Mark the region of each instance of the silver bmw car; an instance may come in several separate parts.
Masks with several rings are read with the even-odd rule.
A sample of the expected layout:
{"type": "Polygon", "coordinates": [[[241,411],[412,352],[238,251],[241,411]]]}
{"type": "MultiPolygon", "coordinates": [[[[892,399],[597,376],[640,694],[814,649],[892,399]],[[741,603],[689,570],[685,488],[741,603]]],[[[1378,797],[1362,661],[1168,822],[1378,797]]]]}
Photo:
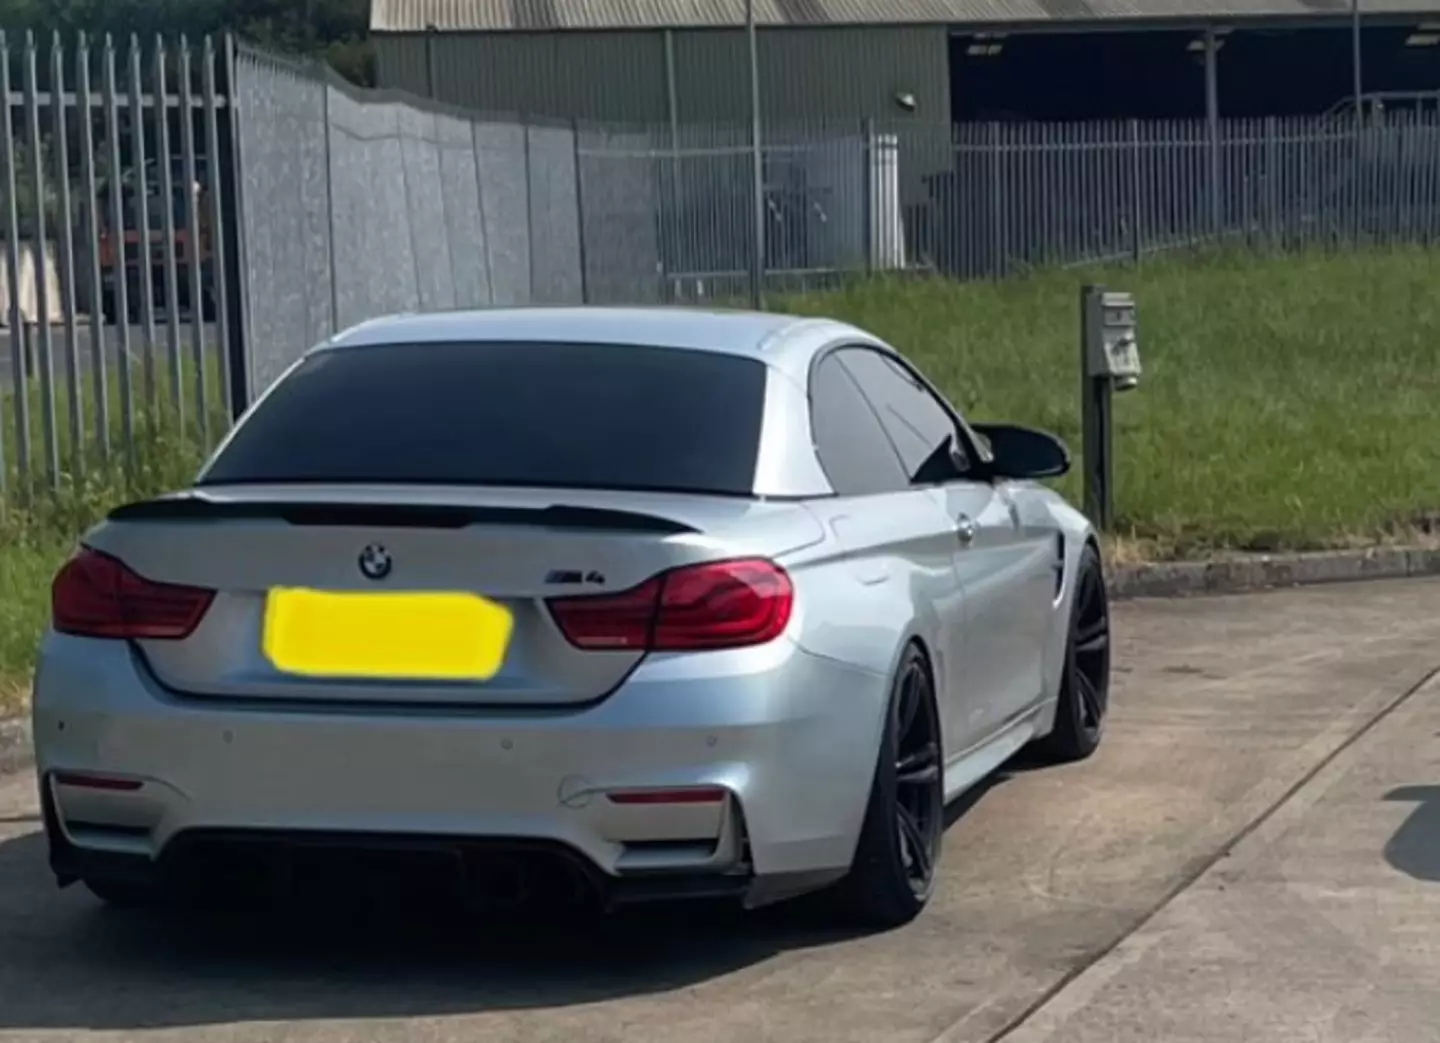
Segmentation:
{"type": "Polygon", "coordinates": [[[665,898],[734,897],[752,907],[824,889],[837,917],[880,927],[913,919],[935,888],[946,805],[1028,745],[1056,761],[1088,757],[1102,738],[1109,678],[1108,606],[1096,538],[1086,519],[1040,481],[1066,472],[1069,455],[1054,437],[1021,427],[969,424],[898,351],[841,322],[741,312],[573,308],[403,316],[365,323],[309,351],[252,405],[186,491],[113,510],[58,572],[34,688],[34,730],[51,865],[60,884],[82,882],[107,902],[157,902],[259,882],[328,888],[402,862],[432,889],[464,901],[509,900],[544,885],[612,905],[665,898]]]}

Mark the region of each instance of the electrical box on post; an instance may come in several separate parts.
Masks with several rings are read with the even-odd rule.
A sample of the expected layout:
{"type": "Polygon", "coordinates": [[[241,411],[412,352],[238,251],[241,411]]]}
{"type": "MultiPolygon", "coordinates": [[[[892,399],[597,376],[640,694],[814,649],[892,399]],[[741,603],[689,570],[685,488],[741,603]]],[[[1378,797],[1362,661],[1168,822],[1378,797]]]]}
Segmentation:
{"type": "Polygon", "coordinates": [[[1106,291],[1091,298],[1090,328],[1088,338],[1087,367],[1089,376],[1108,380],[1116,391],[1129,390],[1137,386],[1141,375],[1141,364],[1138,350],[1136,308],[1133,295],[1123,292],[1106,291]]]}

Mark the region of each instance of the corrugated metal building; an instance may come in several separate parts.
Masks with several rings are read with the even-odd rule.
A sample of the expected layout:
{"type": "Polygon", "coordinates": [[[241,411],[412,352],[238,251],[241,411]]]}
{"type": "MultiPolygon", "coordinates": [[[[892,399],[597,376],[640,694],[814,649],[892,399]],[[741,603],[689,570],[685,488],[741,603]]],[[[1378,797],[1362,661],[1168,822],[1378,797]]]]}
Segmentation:
{"type": "MultiPolygon", "coordinates": [[[[683,124],[744,122],[748,87],[743,26],[745,0],[373,0],[372,23],[382,85],[481,110],[617,123],[683,124]]],[[[994,34],[1159,30],[1181,35],[1180,51],[1206,30],[1328,27],[1337,38],[1349,21],[1349,0],[756,0],[764,116],[771,124],[865,119],[916,120],[935,127],[963,117],[955,105],[956,75],[953,40],[959,33],[973,41],[994,34]]],[[[1362,0],[1367,26],[1413,26],[1425,15],[1440,17],[1440,0],[1362,0]]],[[[959,55],[985,53],[983,44],[962,48],[959,55]]],[[[1196,103],[1203,106],[1203,88],[1196,82],[1196,103]]]]}

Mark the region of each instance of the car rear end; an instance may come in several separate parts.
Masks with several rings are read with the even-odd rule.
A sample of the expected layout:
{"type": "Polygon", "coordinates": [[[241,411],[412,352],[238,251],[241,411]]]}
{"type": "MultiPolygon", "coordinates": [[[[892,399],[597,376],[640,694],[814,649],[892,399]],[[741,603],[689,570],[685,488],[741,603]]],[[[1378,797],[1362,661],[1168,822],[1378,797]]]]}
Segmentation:
{"type": "Polygon", "coordinates": [[[322,349],[281,381],[223,446],[191,492],[118,510],[92,533],[54,581],[54,620],[42,646],[35,691],[35,732],[55,872],[64,880],[206,881],[243,864],[267,879],[319,864],[345,876],[366,856],[398,853],[436,867],[470,893],[510,892],[517,882],[563,877],[614,901],[716,893],[779,898],[844,873],[863,811],[884,703],[885,679],[804,650],[802,634],[820,607],[804,596],[814,577],[785,563],[826,537],[805,506],[751,494],[779,377],[757,358],[665,347],[543,343],[443,343],[322,349]]]}

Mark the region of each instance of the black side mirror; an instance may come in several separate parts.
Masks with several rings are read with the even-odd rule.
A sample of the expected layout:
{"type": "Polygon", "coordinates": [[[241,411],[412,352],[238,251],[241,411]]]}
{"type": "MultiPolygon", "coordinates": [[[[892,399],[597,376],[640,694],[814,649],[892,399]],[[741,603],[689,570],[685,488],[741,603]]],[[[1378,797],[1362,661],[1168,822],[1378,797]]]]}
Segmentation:
{"type": "Polygon", "coordinates": [[[1064,476],[1071,468],[1070,452],[1061,440],[1043,431],[1011,425],[995,424],[973,424],[972,429],[988,444],[992,458],[989,467],[990,473],[997,477],[1024,480],[1031,480],[1064,476]]]}

